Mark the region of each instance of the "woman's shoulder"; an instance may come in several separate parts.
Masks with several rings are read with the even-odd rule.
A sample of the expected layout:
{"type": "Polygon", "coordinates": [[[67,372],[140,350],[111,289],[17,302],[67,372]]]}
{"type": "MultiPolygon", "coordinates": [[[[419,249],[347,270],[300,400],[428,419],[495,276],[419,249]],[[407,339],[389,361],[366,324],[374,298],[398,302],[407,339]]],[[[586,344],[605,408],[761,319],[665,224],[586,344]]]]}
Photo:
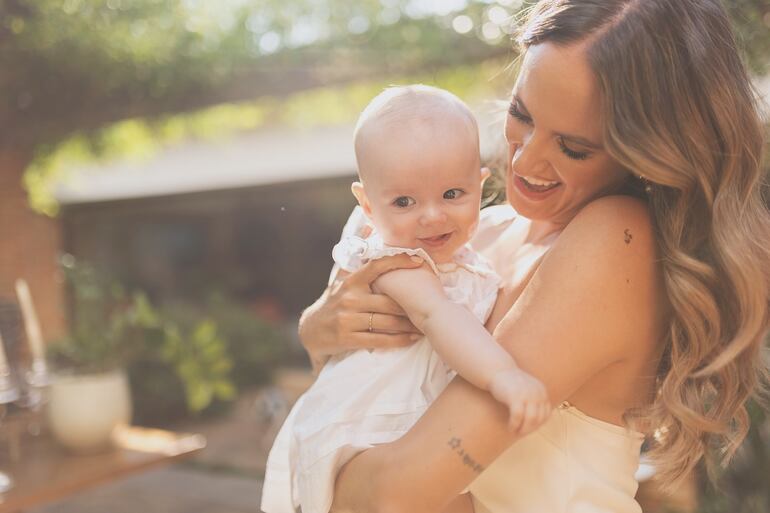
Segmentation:
{"type": "Polygon", "coordinates": [[[614,257],[620,257],[629,264],[639,264],[657,259],[657,247],[653,220],[647,203],[640,199],[629,196],[614,195],[599,198],[584,206],[565,228],[557,241],[556,246],[567,247],[573,251],[593,253],[598,251],[607,254],[601,260],[611,262],[614,257]]]}
{"type": "Polygon", "coordinates": [[[645,202],[636,198],[624,196],[608,196],[596,200],[585,206],[564,229],[549,252],[541,267],[555,287],[572,287],[583,290],[596,284],[602,296],[601,303],[606,304],[610,302],[616,306],[629,311],[648,307],[659,299],[661,270],[653,222],[648,206],[645,202]]]}

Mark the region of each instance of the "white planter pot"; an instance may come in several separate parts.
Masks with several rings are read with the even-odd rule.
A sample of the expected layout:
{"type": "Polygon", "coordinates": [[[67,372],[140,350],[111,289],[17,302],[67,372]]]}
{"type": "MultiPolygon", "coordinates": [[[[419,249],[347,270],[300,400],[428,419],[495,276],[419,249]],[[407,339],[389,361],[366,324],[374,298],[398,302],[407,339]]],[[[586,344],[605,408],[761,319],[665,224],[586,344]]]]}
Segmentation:
{"type": "Polygon", "coordinates": [[[119,370],[103,374],[55,376],[50,388],[50,399],[48,405],[48,420],[51,432],[57,441],[66,448],[83,453],[105,450],[111,446],[113,432],[118,428],[131,422],[131,402],[129,385],[125,372],[119,370]]]}

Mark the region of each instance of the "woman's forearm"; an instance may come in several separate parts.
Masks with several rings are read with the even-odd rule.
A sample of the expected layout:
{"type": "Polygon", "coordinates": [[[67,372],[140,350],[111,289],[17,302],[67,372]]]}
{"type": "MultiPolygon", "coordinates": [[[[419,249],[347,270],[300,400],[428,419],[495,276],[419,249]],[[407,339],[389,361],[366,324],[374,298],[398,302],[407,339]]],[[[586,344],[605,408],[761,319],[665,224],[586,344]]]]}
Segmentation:
{"type": "Polygon", "coordinates": [[[356,456],[346,465],[337,477],[332,511],[363,513],[440,513],[504,450],[519,437],[507,429],[507,410],[487,393],[456,377],[414,426],[401,438],[388,444],[379,445],[356,456]]]}
{"type": "Polygon", "coordinates": [[[342,467],[336,479],[334,497],[330,513],[379,513],[387,509],[387,497],[382,497],[380,490],[386,487],[380,470],[385,468],[384,461],[387,455],[387,445],[381,445],[360,453],[342,467]]]}

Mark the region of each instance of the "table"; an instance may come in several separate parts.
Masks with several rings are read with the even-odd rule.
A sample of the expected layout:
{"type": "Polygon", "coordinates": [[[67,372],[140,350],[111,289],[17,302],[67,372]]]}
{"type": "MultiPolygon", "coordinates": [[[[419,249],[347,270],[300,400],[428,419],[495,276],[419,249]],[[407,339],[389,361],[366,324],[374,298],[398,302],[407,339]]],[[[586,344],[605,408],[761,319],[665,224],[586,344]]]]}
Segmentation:
{"type": "Polygon", "coordinates": [[[189,457],[203,449],[207,443],[202,435],[178,433],[162,430],[132,426],[121,429],[115,436],[116,448],[99,454],[87,455],[74,455],[56,445],[50,438],[43,436],[25,441],[22,450],[22,459],[15,463],[0,462],[0,468],[11,475],[15,483],[14,488],[0,497],[0,513],[10,513],[63,499],[70,495],[98,485],[111,482],[119,478],[144,471],[189,457]]]}

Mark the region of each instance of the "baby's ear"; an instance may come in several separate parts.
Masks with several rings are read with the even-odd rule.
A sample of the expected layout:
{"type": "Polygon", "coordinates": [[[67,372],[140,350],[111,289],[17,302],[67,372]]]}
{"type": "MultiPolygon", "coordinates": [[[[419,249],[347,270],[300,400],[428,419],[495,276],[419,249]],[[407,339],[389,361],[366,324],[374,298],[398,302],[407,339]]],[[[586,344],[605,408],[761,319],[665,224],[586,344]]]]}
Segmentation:
{"type": "Polygon", "coordinates": [[[482,167],[481,170],[481,181],[482,187],[484,183],[491,175],[491,170],[487,167],[482,167]]]}
{"type": "Polygon", "coordinates": [[[353,182],[351,186],[351,190],[353,194],[362,208],[364,212],[367,217],[371,217],[371,207],[368,198],[367,198],[363,184],[360,182],[353,182]]]}

